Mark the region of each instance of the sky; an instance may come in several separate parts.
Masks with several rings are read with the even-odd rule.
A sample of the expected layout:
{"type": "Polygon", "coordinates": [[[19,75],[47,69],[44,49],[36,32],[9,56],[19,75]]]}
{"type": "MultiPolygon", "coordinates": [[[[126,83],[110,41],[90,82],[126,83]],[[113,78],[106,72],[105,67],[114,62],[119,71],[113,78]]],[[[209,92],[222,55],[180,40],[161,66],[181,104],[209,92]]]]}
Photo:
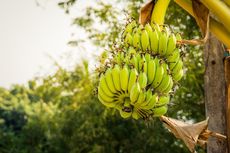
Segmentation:
{"type": "MultiPolygon", "coordinates": [[[[13,84],[23,84],[37,76],[47,75],[53,72],[54,66],[53,67],[54,60],[58,61],[62,65],[69,67],[78,62],[82,58],[82,54],[75,50],[77,49],[72,47],[67,46],[67,42],[73,37],[72,33],[77,31],[78,29],[74,28],[71,24],[72,17],[64,13],[64,11],[57,6],[57,1],[53,0],[43,0],[40,7],[37,5],[35,0],[0,0],[0,86],[5,87],[9,87],[13,84]],[[67,58],[71,58],[74,63],[65,62],[67,58]]],[[[79,36],[83,32],[79,30],[79,36]]],[[[83,2],[85,6],[88,4],[83,2]]]]}

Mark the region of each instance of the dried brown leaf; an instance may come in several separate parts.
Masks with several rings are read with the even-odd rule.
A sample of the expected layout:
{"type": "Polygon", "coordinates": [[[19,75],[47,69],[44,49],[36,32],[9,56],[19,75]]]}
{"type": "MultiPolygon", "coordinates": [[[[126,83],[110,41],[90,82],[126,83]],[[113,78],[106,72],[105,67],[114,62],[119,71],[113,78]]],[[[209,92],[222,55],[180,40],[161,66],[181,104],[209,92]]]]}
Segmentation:
{"type": "Polygon", "coordinates": [[[149,22],[151,21],[151,15],[155,4],[154,1],[151,0],[148,2],[141,8],[139,18],[139,23],[143,25],[144,25],[149,22]]]}

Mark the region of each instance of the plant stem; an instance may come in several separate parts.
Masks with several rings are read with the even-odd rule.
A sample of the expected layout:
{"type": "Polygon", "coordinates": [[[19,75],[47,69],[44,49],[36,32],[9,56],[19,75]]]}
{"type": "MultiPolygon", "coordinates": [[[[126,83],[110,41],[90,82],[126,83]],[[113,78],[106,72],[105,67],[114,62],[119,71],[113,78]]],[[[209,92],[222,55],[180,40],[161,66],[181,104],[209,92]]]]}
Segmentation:
{"type": "Polygon", "coordinates": [[[230,7],[230,0],[224,0],[226,4],[230,7]]]}
{"type": "Polygon", "coordinates": [[[230,33],[230,8],[223,2],[219,0],[201,0],[201,1],[213,14],[217,16],[217,17],[225,27],[230,33]]]}
{"type": "MultiPolygon", "coordinates": [[[[229,48],[230,48],[230,33],[223,25],[212,18],[210,16],[210,23],[209,28],[210,26],[210,31],[220,40],[229,48]]],[[[185,10],[191,15],[194,17],[194,13],[192,8],[192,4],[191,0],[174,0],[175,2],[185,10]]]]}
{"type": "Polygon", "coordinates": [[[156,23],[160,25],[163,25],[164,24],[164,20],[165,16],[170,0],[157,0],[157,2],[155,4],[152,14],[151,19],[151,23],[156,23]]]}

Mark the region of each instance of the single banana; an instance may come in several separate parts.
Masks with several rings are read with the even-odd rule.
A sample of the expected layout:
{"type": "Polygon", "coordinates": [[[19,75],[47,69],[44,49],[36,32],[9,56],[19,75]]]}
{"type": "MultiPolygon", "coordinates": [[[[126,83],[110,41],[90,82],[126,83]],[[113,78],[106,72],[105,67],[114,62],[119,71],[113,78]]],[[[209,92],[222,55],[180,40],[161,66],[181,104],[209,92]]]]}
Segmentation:
{"type": "Polygon", "coordinates": [[[125,32],[128,33],[132,33],[134,26],[135,28],[137,24],[135,20],[134,20],[128,24],[127,25],[125,29],[125,32]]]}
{"type": "Polygon", "coordinates": [[[128,89],[128,85],[129,77],[129,71],[127,67],[128,66],[125,66],[121,69],[120,74],[120,80],[121,88],[125,93],[128,89]]]}
{"type": "Polygon", "coordinates": [[[106,101],[102,99],[100,95],[98,95],[98,98],[101,103],[107,107],[113,108],[114,106],[115,108],[118,102],[114,101],[115,102],[106,102],[106,101]]]}
{"type": "Polygon", "coordinates": [[[151,26],[149,23],[147,23],[144,28],[145,28],[145,30],[149,33],[153,31],[152,27],[151,26]]]}
{"type": "Polygon", "coordinates": [[[151,21],[151,25],[154,31],[156,31],[158,35],[159,36],[161,32],[161,26],[160,28],[159,24],[153,23],[151,21]]]}
{"type": "Polygon", "coordinates": [[[164,75],[164,68],[163,67],[159,62],[156,67],[156,72],[155,77],[152,83],[152,85],[154,88],[158,87],[162,80],[164,75]]]}
{"type": "Polygon", "coordinates": [[[106,82],[105,76],[103,75],[101,75],[99,83],[99,85],[107,96],[112,97],[114,96],[114,92],[113,94],[112,91],[111,92],[106,82]]]}
{"type": "Polygon", "coordinates": [[[167,49],[168,37],[166,32],[161,32],[161,34],[159,38],[159,54],[161,55],[165,55],[167,51],[167,49]]]}
{"type": "Polygon", "coordinates": [[[170,78],[170,82],[168,86],[163,92],[164,93],[168,94],[171,90],[173,86],[173,80],[171,76],[170,78]]]}
{"type": "Polygon", "coordinates": [[[137,120],[141,117],[139,113],[138,112],[137,108],[134,107],[133,111],[132,112],[132,118],[136,119],[137,120]]]}
{"type": "Polygon", "coordinates": [[[168,56],[167,61],[169,64],[169,69],[171,70],[175,67],[177,63],[180,59],[180,54],[178,49],[174,50],[174,52],[170,55],[168,56]]]}
{"type": "Polygon", "coordinates": [[[140,48],[141,44],[140,43],[140,34],[137,32],[136,31],[133,35],[133,46],[136,48],[140,48]]]}
{"type": "Polygon", "coordinates": [[[146,96],[145,92],[141,91],[138,98],[136,103],[134,103],[134,107],[139,106],[141,105],[139,104],[141,104],[145,101],[146,97],[146,96]]]}
{"type": "Polygon", "coordinates": [[[180,58],[179,60],[176,64],[174,68],[173,67],[172,72],[173,76],[179,72],[179,71],[183,69],[183,62],[180,58]]]}
{"type": "Polygon", "coordinates": [[[112,71],[110,67],[109,70],[108,68],[105,74],[106,84],[107,82],[108,87],[110,90],[111,91],[114,93],[116,93],[117,92],[115,88],[114,82],[112,76],[112,71]]]}
{"type": "Polygon", "coordinates": [[[139,74],[138,81],[139,85],[140,83],[140,88],[142,89],[146,87],[147,85],[147,77],[146,73],[142,72],[139,74]]]}
{"type": "Polygon", "coordinates": [[[173,78],[177,83],[180,79],[181,81],[182,76],[183,78],[184,72],[182,68],[178,73],[173,75],[173,78]]]}
{"type": "Polygon", "coordinates": [[[148,62],[151,60],[151,55],[147,53],[145,55],[145,61],[148,62]]]}
{"type": "Polygon", "coordinates": [[[162,107],[157,107],[153,109],[153,116],[155,117],[159,117],[163,115],[167,112],[168,108],[167,106],[160,106],[162,107]]]}
{"type": "Polygon", "coordinates": [[[138,69],[139,71],[143,71],[144,62],[145,62],[143,58],[140,56],[142,55],[136,57],[140,60],[137,61],[139,61],[138,64],[139,68],[138,69]]]}
{"type": "Polygon", "coordinates": [[[148,74],[147,72],[148,80],[148,84],[151,84],[153,81],[155,77],[156,71],[156,66],[155,61],[157,60],[150,60],[148,63],[148,74]]]}
{"type": "Polygon", "coordinates": [[[137,100],[141,91],[139,83],[135,83],[132,87],[132,88],[130,92],[130,98],[131,104],[134,104],[137,100]]]}
{"type": "Polygon", "coordinates": [[[149,37],[147,32],[144,28],[144,30],[142,30],[141,35],[141,42],[142,50],[145,50],[143,51],[147,50],[147,49],[149,45],[149,37]]]}
{"type": "Polygon", "coordinates": [[[158,96],[159,95],[155,94],[153,95],[152,95],[151,99],[149,101],[149,103],[148,103],[144,106],[141,107],[142,109],[149,110],[153,108],[157,102],[158,100],[158,96]]]}
{"type": "Polygon", "coordinates": [[[133,38],[131,34],[129,33],[127,33],[124,40],[125,44],[128,44],[126,46],[132,45],[133,43],[133,38]]]}
{"type": "Polygon", "coordinates": [[[120,112],[121,117],[125,119],[131,117],[132,115],[132,111],[130,112],[123,111],[122,109],[118,112],[120,112]]]}
{"type": "Polygon", "coordinates": [[[137,71],[138,71],[138,63],[139,65],[138,60],[136,56],[133,56],[130,61],[130,62],[137,71]]]}
{"type": "Polygon", "coordinates": [[[138,73],[136,69],[134,68],[135,69],[131,69],[130,74],[130,75],[128,83],[128,93],[130,93],[133,86],[136,82],[137,81],[137,77],[138,73]]]}
{"type": "Polygon", "coordinates": [[[163,106],[168,104],[170,100],[170,96],[168,95],[164,96],[160,96],[158,101],[155,105],[155,107],[158,107],[163,106]]]}
{"type": "Polygon", "coordinates": [[[113,97],[110,97],[107,95],[105,93],[101,88],[99,85],[98,90],[98,95],[102,98],[100,99],[104,99],[102,100],[108,103],[110,103],[115,102],[113,101],[117,98],[113,97]]]}
{"type": "Polygon", "coordinates": [[[120,113],[121,117],[126,118],[127,118],[131,117],[132,113],[132,105],[131,107],[129,99],[126,98],[124,103],[122,109],[120,109],[120,113]]]}
{"type": "Polygon", "coordinates": [[[129,56],[134,55],[136,54],[136,50],[132,47],[129,47],[128,51],[128,55],[131,55],[129,56]]]}
{"type": "Polygon", "coordinates": [[[158,32],[155,30],[149,33],[150,41],[150,46],[152,54],[154,54],[154,55],[158,53],[159,39],[158,32]]]}
{"type": "Polygon", "coordinates": [[[115,89],[118,91],[121,91],[120,78],[120,69],[119,65],[115,65],[115,66],[112,70],[112,77],[115,89]]]}
{"type": "Polygon", "coordinates": [[[152,91],[150,89],[146,92],[145,93],[145,97],[146,97],[145,101],[140,104],[140,108],[141,108],[147,105],[150,101],[152,97],[152,91]]]}
{"type": "Polygon", "coordinates": [[[171,34],[169,37],[167,47],[167,51],[166,56],[169,55],[175,50],[176,46],[176,40],[177,42],[176,37],[174,34],[171,34]]]}
{"type": "Polygon", "coordinates": [[[155,90],[161,93],[163,93],[167,88],[170,83],[170,80],[171,76],[170,76],[166,73],[164,73],[164,76],[161,82],[158,87],[155,88],[155,90]]]}
{"type": "Polygon", "coordinates": [[[142,64],[143,60],[140,54],[137,54],[136,56],[137,62],[138,64],[136,65],[138,65],[136,69],[137,69],[138,72],[141,71],[142,67],[142,64]]]}

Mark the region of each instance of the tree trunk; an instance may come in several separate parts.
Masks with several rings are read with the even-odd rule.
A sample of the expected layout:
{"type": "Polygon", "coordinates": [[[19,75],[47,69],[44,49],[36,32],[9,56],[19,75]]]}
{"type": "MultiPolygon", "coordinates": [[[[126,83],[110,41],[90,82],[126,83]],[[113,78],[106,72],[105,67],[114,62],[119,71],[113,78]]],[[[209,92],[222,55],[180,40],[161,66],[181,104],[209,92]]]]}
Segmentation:
{"type": "MultiPolygon", "coordinates": [[[[209,117],[209,122],[208,129],[212,131],[220,133],[226,135],[226,86],[224,68],[224,61],[223,63],[224,56],[224,52],[222,44],[211,34],[205,46],[204,53],[204,60],[206,69],[205,72],[204,80],[205,94],[206,116],[209,117]]],[[[207,146],[207,153],[226,153],[227,151],[227,141],[222,141],[215,138],[209,138],[207,146]]]]}
{"type": "Polygon", "coordinates": [[[226,86],[226,109],[227,113],[226,111],[227,117],[226,119],[227,123],[227,133],[228,139],[227,137],[228,145],[228,153],[230,153],[230,53],[229,51],[227,56],[226,54],[225,61],[225,70],[226,86]]]}

